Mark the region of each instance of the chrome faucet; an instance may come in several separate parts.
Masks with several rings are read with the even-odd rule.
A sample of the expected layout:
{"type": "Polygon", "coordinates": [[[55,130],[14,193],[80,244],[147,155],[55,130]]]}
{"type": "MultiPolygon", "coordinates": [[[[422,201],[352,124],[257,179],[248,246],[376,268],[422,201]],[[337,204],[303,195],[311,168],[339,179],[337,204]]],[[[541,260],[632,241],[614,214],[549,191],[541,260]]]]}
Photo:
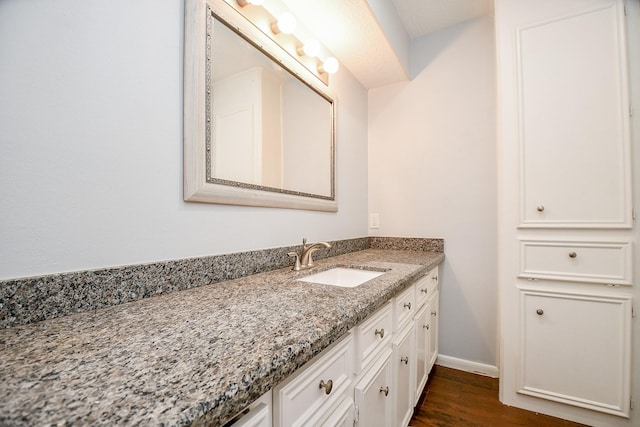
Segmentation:
{"type": "Polygon", "coordinates": [[[319,242],[308,245],[306,244],[307,240],[306,238],[303,238],[302,252],[299,256],[295,251],[287,254],[292,257],[295,256],[295,264],[293,268],[294,271],[299,271],[299,270],[312,267],[314,265],[312,257],[313,252],[323,247],[326,248],[331,248],[331,244],[324,242],[319,242]]]}

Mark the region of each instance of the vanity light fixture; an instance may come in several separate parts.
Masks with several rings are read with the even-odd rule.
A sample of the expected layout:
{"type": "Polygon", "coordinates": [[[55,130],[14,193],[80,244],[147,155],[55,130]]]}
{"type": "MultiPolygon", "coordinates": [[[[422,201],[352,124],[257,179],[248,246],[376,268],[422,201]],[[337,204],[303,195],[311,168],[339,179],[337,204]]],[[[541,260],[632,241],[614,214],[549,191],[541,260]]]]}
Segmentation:
{"type": "Polygon", "coordinates": [[[277,21],[271,24],[271,28],[274,34],[277,34],[281,32],[284,34],[291,34],[295,31],[297,24],[295,17],[289,12],[284,12],[278,17],[277,21]]]}
{"type": "Polygon", "coordinates": [[[333,74],[337,72],[339,68],[339,63],[337,59],[333,57],[327,57],[323,63],[319,65],[318,69],[321,73],[325,72],[329,74],[333,74]]]}
{"type": "Polygon", "coordinates": [[[231,6],[252,23],[277,44],[292,56],[297,56],[296,60],[326,85],[328,85],[328,75],[336,73],[339,68],[339,63],[335,57],[327,57],[323,62],[322,58],[328,53],[317,40],[313,39],[305,28],[298,28],[295,16],[287,10],[281,0],[269,0],[266,7],[263,0],[214,0],[224,2],[231,6]],[[297,30],[299,34],[293,34],[297,30]],[[245,7],[249,5],[253,7],[245,7]]]}

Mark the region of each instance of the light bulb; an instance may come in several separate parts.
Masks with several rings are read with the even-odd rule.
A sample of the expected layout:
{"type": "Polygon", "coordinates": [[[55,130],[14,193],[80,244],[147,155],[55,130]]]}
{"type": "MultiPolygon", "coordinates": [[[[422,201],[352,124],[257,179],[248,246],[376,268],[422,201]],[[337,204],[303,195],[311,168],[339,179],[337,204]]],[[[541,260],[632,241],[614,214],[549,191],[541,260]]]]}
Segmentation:
{"type": "Polygon", "coordinates": [[[290,34],[294,32],[297,24],[294,16],[290,12],[285,12],[278,18],[277,22],[272,25],[272,30],[276,35],[280,32],[286,34],[290,34]]]}
{"type": "Polygon", "coordinates": [[[238,4],[242,7],[244,7],[248,5],[249,4],[251,4],[255,6],[259,6],[263,4],[264,2],[264,0],[236,0],[238,4]]]}
{"type": "Polygon", "coordinates": [[[297,52],[300,56],[305,55],[311,56],[312,57],[317,56],[320,50],[320,44],[314,39],[308,39],[304,44],[302,47],[298,48],[297,52]]]}
{"type": "Polygon", "coordinates": [[[339,68],[339,63],[337,59],[333,57],[328,57],[322,64],[319,68],[320,73],[321,72],[326,72],[330,74],[333,74],[337,72],[339,68]]]}

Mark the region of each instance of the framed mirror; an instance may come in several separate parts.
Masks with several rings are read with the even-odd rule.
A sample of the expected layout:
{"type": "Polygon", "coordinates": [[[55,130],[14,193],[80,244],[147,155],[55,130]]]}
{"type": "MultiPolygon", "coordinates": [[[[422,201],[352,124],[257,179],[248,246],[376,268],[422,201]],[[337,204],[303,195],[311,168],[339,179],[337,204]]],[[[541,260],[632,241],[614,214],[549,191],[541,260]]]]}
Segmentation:
{"type": "Polygon", "coordinates": [[[241,14],[237,8],[222,0],[186,0],[185,5],[184,145],[184,200],[189,201],[331,211],[337,211],[335,188],[335,101],[322,82],[300,62],[241,14]]]}

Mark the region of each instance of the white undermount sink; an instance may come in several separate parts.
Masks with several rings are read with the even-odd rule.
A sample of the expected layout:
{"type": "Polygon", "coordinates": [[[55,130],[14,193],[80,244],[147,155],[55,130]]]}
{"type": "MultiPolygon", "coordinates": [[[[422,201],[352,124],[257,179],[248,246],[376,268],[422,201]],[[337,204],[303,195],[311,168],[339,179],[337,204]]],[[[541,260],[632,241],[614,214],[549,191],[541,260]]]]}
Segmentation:
{"type": "Polygon", "coordinates": [[[384,272],[375,271],[352,268],[338,267],[324,271],[297,279],[299,281],[320,284],[330,285],[342,287],[351,288],[358,286],[372,279],[384,274],[384,272]]]}

